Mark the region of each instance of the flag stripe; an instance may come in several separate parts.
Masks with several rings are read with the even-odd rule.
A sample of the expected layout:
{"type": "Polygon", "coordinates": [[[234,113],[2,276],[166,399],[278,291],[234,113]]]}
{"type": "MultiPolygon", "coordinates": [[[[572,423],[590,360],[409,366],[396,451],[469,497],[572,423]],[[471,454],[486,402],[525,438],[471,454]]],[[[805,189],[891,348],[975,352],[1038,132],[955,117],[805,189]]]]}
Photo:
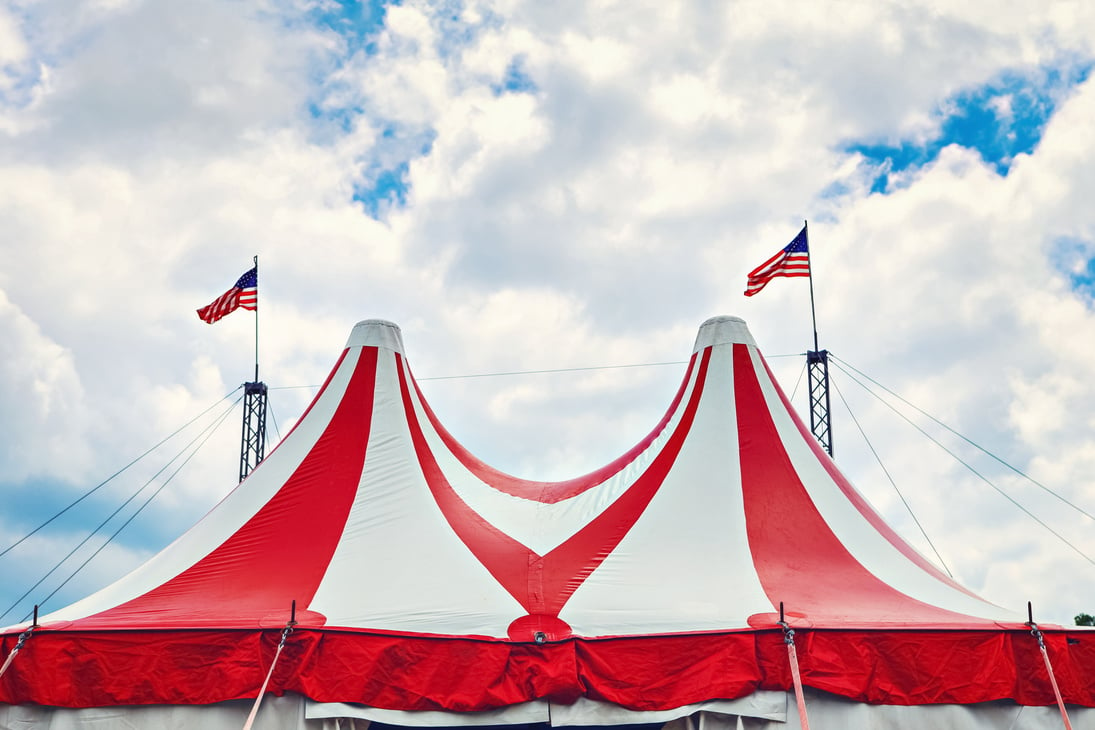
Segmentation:
{"type": "Polygon", "coordinates": [[[257,309],[257,287],[252,287],[241,290],[239,297],[239,307],[253,311],[257,309]]]}

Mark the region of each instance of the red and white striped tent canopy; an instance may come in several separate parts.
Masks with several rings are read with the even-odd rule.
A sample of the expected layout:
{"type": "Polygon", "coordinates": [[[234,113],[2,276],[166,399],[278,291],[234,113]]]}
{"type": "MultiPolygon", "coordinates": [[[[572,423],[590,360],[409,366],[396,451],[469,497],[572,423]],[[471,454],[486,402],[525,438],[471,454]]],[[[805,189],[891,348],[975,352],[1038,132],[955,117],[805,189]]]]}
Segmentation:
{"type": "MultiPolygon", "coordinates": [[[[907,706],[1056,707],[1050,676],[1024,615],[988,603],[947,577],[890,529],[823,452],[780,391],[742,319],[720,316],[702,324],[680,388],[661,421],[631,450],[592,474],[561,482],[529,481],[498,472],[469,453],[440,424],[415,383],[397,326],[379,319],[359,322],[321,390],[293,430],[253,473],[194,527],[143,566],[96,594],[42,618],[0,680],[0,703],[56,708],[229,706],[259,693],[284,626],[294,621],[268,689],[304,702],[306,718],[355,717],[407,725],[499,724],[552,721],[555,725],[661,722],[701,710],[773,719],[780,711],[756,709],[793,688],[779,606],[794,633],[803,682],[815,704],[907,706]]],[[[1065,702],[1095,706],[1095,640],[1081,630],[1043,627],[1049,656],[1065,702]]],[[[24,625],[3,630],[3,657],[10,653],[24,625]]]]}

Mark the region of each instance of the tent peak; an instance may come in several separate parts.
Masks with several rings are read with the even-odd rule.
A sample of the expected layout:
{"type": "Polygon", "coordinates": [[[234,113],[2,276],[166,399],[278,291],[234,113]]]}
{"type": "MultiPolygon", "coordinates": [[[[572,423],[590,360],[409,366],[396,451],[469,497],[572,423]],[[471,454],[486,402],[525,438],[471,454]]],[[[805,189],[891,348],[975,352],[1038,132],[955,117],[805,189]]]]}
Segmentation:
{"type": "Polygon", "coordinates": [[[744,320],[740,317],[723,315],[710,318],[701,325],[697,335],[693,351],[695,353],[711,346],[729,344],[744,344],[755,348],[756,344],[744,320]]]}
{"type": "Polygon", "coordinates": [[[358,322],[354,327],[347,342],[346,347],[363,347],[370,346],[388,349],[401,354],[405,354],[401,333],[399,326],[389,321],[380,319],[369,319],[358,322]]]}

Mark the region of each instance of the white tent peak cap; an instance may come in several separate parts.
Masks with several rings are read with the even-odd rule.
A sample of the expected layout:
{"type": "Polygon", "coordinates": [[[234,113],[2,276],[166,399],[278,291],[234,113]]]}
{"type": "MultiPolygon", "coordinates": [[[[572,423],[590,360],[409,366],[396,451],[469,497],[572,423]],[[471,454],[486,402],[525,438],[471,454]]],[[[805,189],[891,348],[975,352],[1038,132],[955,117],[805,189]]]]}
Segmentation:
{"type": "Polygon", "coordinates": [[[701,325],[693,349],[693,353],[697,353],[708,347],[729,344],[743,344],[753,347],[757,346],[744,320],[739,317],[723,315],[710,318],[701,325]]]}
{"type": "Polygon", "coordinates": [[[367,319],[356,324],[350,334],[346,347],[376,347],[388,349],[400,354],[405,354],[400,327],[392,322],[380,319],[367,319]]]}

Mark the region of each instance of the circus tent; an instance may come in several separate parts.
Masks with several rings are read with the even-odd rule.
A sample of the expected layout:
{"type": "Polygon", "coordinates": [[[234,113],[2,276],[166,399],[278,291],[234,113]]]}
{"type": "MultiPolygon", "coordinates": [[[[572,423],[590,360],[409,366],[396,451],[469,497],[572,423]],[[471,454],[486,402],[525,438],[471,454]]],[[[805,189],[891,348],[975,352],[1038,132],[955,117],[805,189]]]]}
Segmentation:
{"type": "Polygon", "coordinates": [[[889,528],[816,443],[773,378],[742,319],[718,316],[702,324],[679,390],[660,422],[632,449],[591,474],[560,482],[529,481],[502,473],[470,454],[441,424],[416,385],[397,326],[379,319],[359,322],[318,395],[295,427],[255,471],[194,527],[145,564],[106,589],[36,621],[3,629],[0,655],[9,659],[0,684],[0,727],[123,727],[195,722],[209,728],[238,727],[264,686],[269,695],[257,717],[255,728],[364,727],[368,722],[419,727],[545,723],[552,725],[666,724],[783,727],[800,722],[794,673],[798,672],[808,711],[843,727],[877,716],[897,727],[947,722],[949,727],[1061,727],[1057,693],[1075,718],[1095,719],[1095,636],[1081,629],[1043,626],[1033,634],[1026,613],[994,606],[952,580],[889,528]]]}

